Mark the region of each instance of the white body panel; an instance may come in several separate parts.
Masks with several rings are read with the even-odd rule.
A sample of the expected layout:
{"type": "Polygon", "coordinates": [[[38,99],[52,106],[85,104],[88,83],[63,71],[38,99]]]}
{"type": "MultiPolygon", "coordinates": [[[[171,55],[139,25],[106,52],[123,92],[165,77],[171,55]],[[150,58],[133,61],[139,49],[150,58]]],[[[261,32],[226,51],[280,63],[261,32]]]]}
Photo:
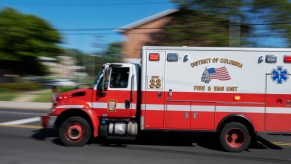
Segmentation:
{"type": "MultiPolygon", "coordinates": [[[[169,47],[143,47],[143,54],[156,53],[160,53],[160,61],[148,61],[148,55],[143,55],[142,63],[143,77],[142,82],[146,81],[147,83],[143,83],[143,87],[142,90],[152,91],[157,89],[149,89],[147,85],[149,80],[143,76],[153,76],[158,74],[162,75],[163,73],[167,75],[163,81],[165,91],[175,88],[182,92],[208,92],[237,93],[235,92],[244,93],[257,93],[264,94],[266,91],[266,74],[271,74],[273,69],[277,70],[279,66],[291,72],[291,63],[284,63],[284,56],[291,56],[291,49],[250,48],[221,48],[169,47]],[[224,80],[213,79],[208,83],[202,82],[201,79],[202,75],[206,68],[220,68],[225,67],[230,77],[230,80],[224,80]],[[167,53],[177,53],[179,60],[176,62],[167,62],[167,53]],[[273,55],[277,57],[277,63],[266,63],[265,58],[268,55],[273,55]],[[188,54],[188,61],[183,61],[183,58],[188,54]],[[261,56],[265,59],[260,63],[258,61],[261,56]],[[227,63],[227,61],[235,62],[236,64],[227,63]],[[198,88],[200,87],[204,87],[204,89],[198,88]]],[[[274,82],[269,85],[268,93],[275,93],[286,94],[290,93],[287,83],[284,80],[281,85],[274,82]]],[[[290,75],[286,75],[288,79],[290,75]]]]}

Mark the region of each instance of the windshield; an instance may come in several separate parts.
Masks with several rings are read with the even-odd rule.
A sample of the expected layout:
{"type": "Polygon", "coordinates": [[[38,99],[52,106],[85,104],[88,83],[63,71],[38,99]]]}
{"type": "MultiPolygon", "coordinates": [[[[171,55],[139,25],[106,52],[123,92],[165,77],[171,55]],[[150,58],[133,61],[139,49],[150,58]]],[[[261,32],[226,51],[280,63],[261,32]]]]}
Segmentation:
{"type": "Polygon", "coordinates": [[[97,84],[99,84],[102,78],[104,73],[103,74],[104,70],[104,66],[102,66],[98,73],[93,85],[93,89],[97,84]]]}

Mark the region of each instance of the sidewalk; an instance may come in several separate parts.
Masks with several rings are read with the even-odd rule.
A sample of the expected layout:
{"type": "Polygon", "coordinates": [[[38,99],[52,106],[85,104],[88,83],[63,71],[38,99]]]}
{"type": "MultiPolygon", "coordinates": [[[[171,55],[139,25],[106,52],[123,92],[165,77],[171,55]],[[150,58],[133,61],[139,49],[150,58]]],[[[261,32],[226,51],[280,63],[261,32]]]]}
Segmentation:
{"type": "Polygon", "coordinates": [[[15,109],[34,110],[47,110],[47,111],[52,107],[52,103],[50,102],[33,102],[34,99],[39,95],[45,92],[48,92],[45,90],[39,90],[37,91],[23,92],[23,93],[18,96],[18,97],[11,101],[0,101],[0,109],[15,109]]]}
{"type": "Polygon", "coordinates": [[[52,103],[44,102],[30,102],[14,101],[0,101],[0,109],[18,109],[35,110],[47,110],[47,111],[52,107],[52,103]]]}

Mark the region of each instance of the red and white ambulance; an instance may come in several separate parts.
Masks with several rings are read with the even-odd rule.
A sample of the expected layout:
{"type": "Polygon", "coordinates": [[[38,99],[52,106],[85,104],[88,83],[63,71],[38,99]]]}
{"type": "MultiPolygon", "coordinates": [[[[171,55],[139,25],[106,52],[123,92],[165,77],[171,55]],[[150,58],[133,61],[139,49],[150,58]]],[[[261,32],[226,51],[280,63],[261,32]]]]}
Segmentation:
{"type": "Polygon", "coordinates": [[[291,81],[290,77],[291,65],[291,49],[273,48],[226,48],[194,47],[169,47],[145,46],[142,50],[141,64],[117,63],[108,63],[103,66],[95,82],[91,88],[81,89],[59,94],[56,97],[56,103],[48,114],[42,117],[43,127],[59,127],[59,134],[62,142],[68,146],[81,146],[87,143],[91,137],[114,138],[136,137],[140,131],[207,131],[218,132],[222,147],[229,151],[241,152],[250,145],[251,140],[255,141],[257,132],[291,132],[291,81]]]}

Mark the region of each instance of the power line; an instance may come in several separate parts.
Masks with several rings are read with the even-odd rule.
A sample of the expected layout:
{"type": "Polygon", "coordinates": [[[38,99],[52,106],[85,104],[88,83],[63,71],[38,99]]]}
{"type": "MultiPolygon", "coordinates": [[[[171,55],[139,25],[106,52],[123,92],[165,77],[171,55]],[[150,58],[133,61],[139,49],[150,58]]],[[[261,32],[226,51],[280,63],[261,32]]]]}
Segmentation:
{"type": "MultiPolygon", "coordinates": [[[[55,28],[49,29],[49,28],[45,30],[53,30],[60,31],[60,33],[66,34],[66,32],[84,32],[105,31],[111,31],[111,33],[107,32],[102,34],[113,34],[114,30],[124,30],[124,31],[129,30],[131,29],[121,28],[74,28],[68,29],[70,28],[63,29],[59,29],[55,28]]],[[[210,28],[229,27],[229,24],[225,24],[225,25],[206,26],[183,26],[175,27],[172,29],[191,29],[210,28]]],[[[263,23],[245,24],[242,25],[246,26],[258,26],[277,25],[291,25],[291,22],[281,22],[279,23],[263,23]]],[[[132,29],[139,30],[164,30],[169,28],[167,27],[147,28],[143,28],[139,27],[141,28],[134,28],[132,29]]],[[[0,30],[5,31],[13,32],[17,32],[21,30],[13,29],[6,29],[2,27],[0,27],[0,30]]],[[[147,32],[136,32],[134,33],[130,33],[133,34],[142,34],[147,32]]],[[[264,29],[258,29],[255,31],[260,30],[264,31],[264,29]]],[[[234,26],[242,26],[240,25],[231,25],[234,26]]],[[[88,34],[94,34],[92,33],[85,33],[88,34]]],[[[80,34],[81,33],[74,33],[76,34],[80,34]]]]}
{"type": "Polygon", "coordinates": [[[75,7],[84,6],[88,7],[92,6],[96,7],[97,6],[130,6],[147,5],[157,5],[172,4],[169,2],[151,2],[153,3],[145,2],[132,2],[134,3],[128,2],[121,2],[123,3],[117,2],[118,3],[113,2],[115,3],[12,3],[10,4],[16,5],[33,6],[45,6],[45,7],[49,6],[53,6],[72,7],[77,6],[75,7]]]}

